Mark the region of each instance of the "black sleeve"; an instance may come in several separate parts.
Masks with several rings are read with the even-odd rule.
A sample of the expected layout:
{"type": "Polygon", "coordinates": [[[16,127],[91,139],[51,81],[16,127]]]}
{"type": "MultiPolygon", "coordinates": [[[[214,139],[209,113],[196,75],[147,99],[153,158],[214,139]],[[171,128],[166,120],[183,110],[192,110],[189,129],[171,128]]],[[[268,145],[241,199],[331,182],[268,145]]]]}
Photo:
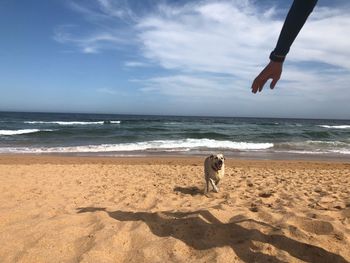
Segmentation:
{"type": "Polygon", "coordinates": [[[292,44],[296,38],[301,29],[305,23],[308,17],[317,3],[318,0],[294,0],[292,5],[287,16],[282,29],[276,46],[272,54],[279,57],[285,57],[289,51],[292,44]]]}

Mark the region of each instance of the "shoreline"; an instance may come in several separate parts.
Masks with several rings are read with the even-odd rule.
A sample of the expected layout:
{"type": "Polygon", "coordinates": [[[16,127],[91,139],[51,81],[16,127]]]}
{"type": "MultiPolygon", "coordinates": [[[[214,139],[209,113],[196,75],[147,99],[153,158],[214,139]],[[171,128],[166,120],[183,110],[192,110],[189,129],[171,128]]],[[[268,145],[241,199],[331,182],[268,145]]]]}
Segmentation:
{"type": "MultiPolygon", "coordinates": [[[[91,154],[69,153],[42,153],[38,154],[28,153],[0,153],[0,164],[11,162],[30,163],[30,162],[41,163],[73,162],[82,163],[87,163],[91,162],[95,163],[100,161],[106,163],[121,163],[125,161],[130,162],[132,159],[134,163],[143,161],[147,163],[151,160],[158,162],[164,162],[178,160],[179,162],[188,160],[190,162],[194,160],[197,161],[204,161],[208,154],[199,155],[173,154],[163,154],[155,153],[139,155],[111,155],[91,154]]],[[[348,158],[340,157],[334,157],[318,155],[283,154],[278,155],[276,154],[267,154],[263,153],[253,154],[249,153],[249,154],[240,153],[236,155],[225,155],[228,162],[299,162],[322,163],[339,163],[350,164],[350,155],[348,158]]]]}
{"type": "MultiPolygon", "coordinates": [[[[119,166],[161,166],[188,167],[190,166],[203,168],[204,156],[168,156],[162,155],[156,156],[128,157],[116,157],[94,156],[56,155],[23,155],[19,154],[7,155],[0,154],[0,165],[51,165],[55,166],[60,165],[84,165],[119,166]]],[[[243,169],[255,169],[272,167],[284,170],[287,167],[298,170],[312,170],[323,169],[328,170],[337,169],[339,170],[350,169],[350,162],[341,160],[323,160],[283,159],[274,160],[254,159],[245,159],[227,158],[226,156],[225,164],[226,168],[233,169],[241,167],[243,169]]]]}

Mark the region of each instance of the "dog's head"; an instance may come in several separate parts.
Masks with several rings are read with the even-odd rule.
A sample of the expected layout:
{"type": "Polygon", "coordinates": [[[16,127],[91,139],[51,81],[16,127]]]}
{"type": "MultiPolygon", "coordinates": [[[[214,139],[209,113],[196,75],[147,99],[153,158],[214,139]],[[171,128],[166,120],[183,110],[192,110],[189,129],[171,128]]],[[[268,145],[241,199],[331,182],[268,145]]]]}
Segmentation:
{"type": "Polygon", "coordinates": [[[224,158],[223,154],[219,154],[213,155],[214,154],[210,155],[211,164],[214,169],[218,171],[219,170],[221,170],[224,164],[224,162],[225,158],[224,158]]]}

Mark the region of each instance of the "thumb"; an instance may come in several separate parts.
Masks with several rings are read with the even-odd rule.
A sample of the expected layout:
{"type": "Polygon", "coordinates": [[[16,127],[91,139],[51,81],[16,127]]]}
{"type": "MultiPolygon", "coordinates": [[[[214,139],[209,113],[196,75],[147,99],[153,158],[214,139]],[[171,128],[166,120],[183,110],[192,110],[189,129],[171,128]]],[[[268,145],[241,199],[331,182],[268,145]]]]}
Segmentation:
{"type": "Polygon", "coordinates": [[[279,79],[280,78],[273,78],[271,82],[270,86],[271,90],[272,88],[273,90],[276,85],[279,79]]]}

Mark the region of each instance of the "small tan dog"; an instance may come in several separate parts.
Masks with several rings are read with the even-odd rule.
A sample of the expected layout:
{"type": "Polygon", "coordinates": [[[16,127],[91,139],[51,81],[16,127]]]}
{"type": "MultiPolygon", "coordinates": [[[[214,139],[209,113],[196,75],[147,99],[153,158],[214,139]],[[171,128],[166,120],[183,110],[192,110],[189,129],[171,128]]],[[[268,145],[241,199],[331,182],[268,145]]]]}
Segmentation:
{"type": "Polygon", "coordinates": [[[224,158],[223,154],[220,154],[214,155],[213,154],[211,155],[205,159],[204,166],[205,177],[206,183],[206,187],[204,191],[204,193],[210,192],[209,191],[209,181],[212,186],[214,191],[217,193],[219,191],[217,186],[219,182],[224,176],[224,169],[225,167],[224,162],[225,158],[224,158]]]}

